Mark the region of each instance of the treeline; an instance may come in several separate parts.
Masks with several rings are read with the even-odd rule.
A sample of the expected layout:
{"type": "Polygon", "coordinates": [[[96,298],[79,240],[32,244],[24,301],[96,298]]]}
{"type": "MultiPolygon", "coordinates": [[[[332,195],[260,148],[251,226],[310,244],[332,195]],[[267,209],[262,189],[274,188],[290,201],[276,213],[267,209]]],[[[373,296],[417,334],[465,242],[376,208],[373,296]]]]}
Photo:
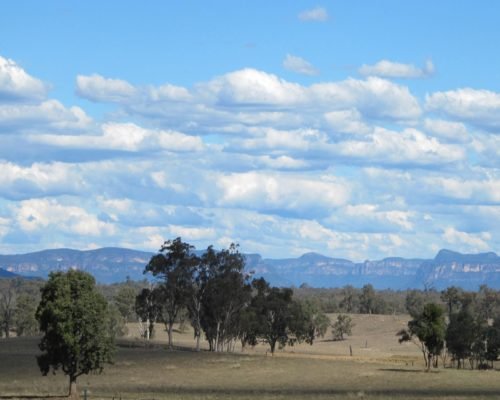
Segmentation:
{"type": "Polygon", "coordinates": [[[413,319],[409,321],[407,329],[401,330],[398,334],[400,342],[412,341],[420,347],[427,369],[438,367],[440,359],[443,366],[449,364],[458,368],[463,368],[468,364],[470,368],[486,369],[493,368],[493,364],[498,358],[500,354],[500,293],[483,285],[478,292],[468,292],[456,287],[450,287],[440,293],[440,303],[432,302],[426,302],[421,293],[413,292],[407,296],[407,309],[413,319]]]}
{"type": "Polygon", "coordinates": [[[242,347],[255,344],[260,341],[269,345],[272,354],[275,350],[277,345],[281,347],[304,341],[311,344],[317,337],[325,334],[329,326],[329,319],[311,303],[296,301],[293,297],[293,289],[273,287],[262,278],[254,279],[245,272],[245,261],[237,246],[233,244],[227,249],[215,251],[211,245],[201,256],[195,254],[194,247],[178,238],[164,243],[158,254],[154,255],[145,268],[145,273],[151,273],[156,279],[156,284],[152,287],[142,289],[135,300],[135,311],[145,325],[144,336],[149,339],[154,333],[154,323],[163,322],[167,330],[169,347],[173,346],[173,325],[182,317],[187,318],[193,328],[196,341],[196,350],[200,349],[200,340],[203,333],[208,342],[210,351],[231,351],[239,341],[242,347]]]}

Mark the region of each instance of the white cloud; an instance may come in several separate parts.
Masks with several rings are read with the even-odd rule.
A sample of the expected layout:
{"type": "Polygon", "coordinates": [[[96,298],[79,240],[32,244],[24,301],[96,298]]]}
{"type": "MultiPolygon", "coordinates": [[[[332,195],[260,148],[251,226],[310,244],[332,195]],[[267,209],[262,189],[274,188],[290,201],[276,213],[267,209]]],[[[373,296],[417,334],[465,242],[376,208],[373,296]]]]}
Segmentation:
{"type": "Polygon", "coordinates": [[[28,131],[41,131],[49,129],[60,130],[81,130],[87,128],[91,125],[92,120],[81,108],[77,107],[67,108],[56,100],[47,100],[35,105],[15,104],[0,105],[0,128],[11,131],[15,130],[28,131]]]}
{"type": "Polygon", "coordinates": [[[324,114],[324,117],[330,127],[339,132],[346,133],[355,134],[359,134],[364,135],[369,133],[373,130],[363,121],[362,116],[357,109],[353,108],[352,109],[337,111],[332,111],[324,114]]]}
{"type": "Polygon", "coordinates": [[[198,85],[201,90],[215,97],[216,101],[221,105],[255,105],[270,105],[282,107],[300,103],[305,100],[305,89],[298,84],[288,82],[279,78],[275,75],[253,69],[248,68],[241,70],[229,73],[214,79],[206,84],[198,85]]]}
{"type": "Polygon", "coordinates": [[[470,138],[466,126],[462,123],[443,120],[426,118],[424,121],[424,128],[430,132],[443,139],[447,141],[454,142],[459,142],[463,143],[468,141],[470,138]]]}
{"type": "Polygon", "coordinates": [[[158,150],[177,151],[199,151],[203,149],[203,142],[201,138],[187,135],[179,132],[158,130],[148,130],[140,127],[132,123],[107,123],[102,126],[102,135],[85,136],[55,135],[34,135],[29,138],[35,142],[49,144],[55,146],[82,149],[97,149],[118,150],[135,152],[140,151],[154,151],[158,150]]]}
{"type": "Polygon", "coordinates": [[[313,65],[304,59],[300,57],[289,54],[287,54],[283,62],[283,67],[288,70],[301,74],[313,76],[311,75],[317,75],[319,72],[313,65]]]}
{"type": "Polygon", "coordinates": [[[435,70],[434,66],[431,60],[426,61],[424,67],[420,68],[413,65],[394,62],[387,60],[382,60],[373,65],[364,65],[359,68],[359,74],[366,76],[376,76],[388,78],[423,78],[428,77],[434,74],[435,70]]]}
{"type": "Polygon", "coordinates": [[[410,92],[408,88],[380,78],[374,77],[369,77],[365,80],[357,80],[352,78],[339,82],[315,84],[310,87],[311,94],[315,102],[326,108],[339,110],[355,108],[365,115],[378,118],[409,119],[417,118],[421,115],[421,111],[418,101],[410,92]]]}
{"type": "Polygon", "coordinates": [[[488,232],[483,232],[475,234],[459,231],[452,227],[447,227],[442,236],[445,241],[450,244],[461,247],[466,246],[469,251],[473,251],[475,252],[489,250],[490,247],[487,241],[491,240],[491,234],[488,232]]]}
{"type": "Polygon", "coordinates": [[[221,205],[253,209],[275,211],[286,210],[308,214],[323,213],[327,210],[346,203],[350,196],[350,189],[348,185],[330,177],[321,177],[256,172],[236,173],[219,177],[216,185],[221,189],[222,193],[219,203],[221,205]]]}
{"type": "Polygon", "coordinates": [[[372,224],[376,230],[383,227],[383,225],[390,224],[396,226],[401,229],[407,230],[411,230],[414,226],[410,219],[414,216],[414,213],[410,211],[394,210],[385,211],[383,210],[379,210],[379,206],[375,204],[360,204],[356,205],[347,205],[343,210],[348,218],[355,218],[364,219],[365,230],[366,228],[366,223],[372,224]]]}
{"type": "Polygon", "coordinates": [[[435,138],[429,137],[415,129],[406,129],[401,132],[396,132],[381,128],[375,128],[373,134],[368,135],[365,140],[352,140],[340,142],[335,145],[332,151],[342,156],[358,158],[367,162],[371,162],[391,164],[398,164],[437,165],[450,163],[464,160],[466,156],[464,149],[458,146],[450,144],[442,144],[435,138]]]}
{"type": "Polygon", "coordinates": [[[136,89],[129,83],[123,80],[105,78],[97,74],[88,76],[78,75],[76,81],[76,93],[82,97],[92,101],[103,102],[114,102],[119,103],[127,101],[136,95],[136,89]]]}
{"type": "Polygon", "coordinates": [[[19,66],[15,61],[0,56],[0,104],[6,102],[21,100],[39,101],[45,98],[47,90],[47,86],[41,81],[27,74],[24,69],[19,66]]]}
{"type": "Polygon", "coordinates": [[[326,21],[330,18],[326,9],[322,7],[316,7],[316,8],[305,10],[299,13],[298,18],[303,21],[307,21],[324,22],[326,21]]]}
{"type": "Polygon", "coordinates": [[[0,169],[2,172],[0,175],[0,195],[12,198],[21,198],[38,197],[46,195],[54,195],[68,193],[76,193],[85,190],[85,182],[79,175],[76,169],[70,164],[60,163],[56,162],[50,163],[35,163],[28,167],[24,167],[13,163],[0,161],[0,169]]]}
{"type": "Polygon", "coordinates": [[[423,182],[428,185],[432,192],[446,198],[451,198],[473,202],[500,203],[500,179],[490,176],[476,179],[465,179],[457,177],[431,177],[423,179],[423,182]]]}
{"type": "Polygon", "coordinates": [[[77,206],[60,204],[56,199],[31,199],[20,202],[16,211],[16,219],[21,229],[27,232],[42,231],[49,229],[58,230],[69,233],[87,236],[92,236],[111,235],[115,233],[115,229],[114,225],[99,220],[96,216],[77,206]]]}
{"type": "Polygon", "coordinates": [[[440,111],[458,120],[472,123],[478,126],[496,130],[497,132],[500,127],[500,93],[493,92],[488,90],[479,90],[467,88],[452,90],[444,92],[436,92],[426,96],[426,108],[431,111],[440,111]]]}

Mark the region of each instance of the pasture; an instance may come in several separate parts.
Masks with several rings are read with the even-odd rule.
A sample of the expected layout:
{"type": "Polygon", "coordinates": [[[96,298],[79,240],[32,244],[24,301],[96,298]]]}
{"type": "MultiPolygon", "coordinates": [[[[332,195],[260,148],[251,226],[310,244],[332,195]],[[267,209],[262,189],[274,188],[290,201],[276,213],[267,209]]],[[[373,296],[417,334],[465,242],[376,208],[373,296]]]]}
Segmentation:
{"type": "MultiPolygon", "coordinates": [[[[107,366],[101,375],[81,376],[78,382],[80,391],[87,387],[90,399],[194,399],[380,399],[492,399],[500,397],[500,371],[475,371],[438,368],[430,373],[424,372],[419,349],[413,344],[398,345],[395,333],[406,324],[407,318],[403,316],[379,316],[353,315],[354,323],[353,336],[342,342],[333,342],[326,338],[318,341],[312,346],[305,344],[286,348],[272,357],[266,354],[265,345],[243,351],[237,347],[235,352],[218,354],[205,351],[198,353],[188,350],[194,346],[192,332],[176,333],[175,340],[180,349],[172,351],[165,350],[162,326],[158,325],[158,334],[153,346],[144,347],[142,341],[136,338],[137,327],[130,324],[128,338],[119,342],[114,365],[107,366]],[[350,357],[349,345],[354,352],[350,357]]],[[[36,364],[37,338],[0,339],[0,397],[35,396],[63,396],[67,390],[67,378],[61,374],[42,377],[36,364]]]]}

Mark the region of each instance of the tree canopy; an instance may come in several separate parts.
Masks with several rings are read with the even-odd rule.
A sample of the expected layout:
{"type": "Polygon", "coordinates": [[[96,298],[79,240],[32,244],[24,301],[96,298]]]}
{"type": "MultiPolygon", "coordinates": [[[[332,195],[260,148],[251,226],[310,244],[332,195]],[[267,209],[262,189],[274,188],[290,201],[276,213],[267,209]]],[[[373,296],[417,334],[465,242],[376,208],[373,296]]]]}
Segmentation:
{"type": "Polygon", "coordinates": [[[37,359],[39,367],[43,375],[47,375],[51,369],[54,373],[60,369],[69,377],[69,395],[74,398],[78,398],[76,383],[78,377],[85,374],[102,372],[105,363],[112,362],[114,347],[113,339],[108,328],[107,302],[101,294],[96,290],[94,277],[84,272],[72,270],[65,273],[61,272],[52,272],[47,282],[41,290],[41,300],[36,313],[36,317],[40,326],[40,331],[44,334],[39,345],[42,354],[37,359]]]}

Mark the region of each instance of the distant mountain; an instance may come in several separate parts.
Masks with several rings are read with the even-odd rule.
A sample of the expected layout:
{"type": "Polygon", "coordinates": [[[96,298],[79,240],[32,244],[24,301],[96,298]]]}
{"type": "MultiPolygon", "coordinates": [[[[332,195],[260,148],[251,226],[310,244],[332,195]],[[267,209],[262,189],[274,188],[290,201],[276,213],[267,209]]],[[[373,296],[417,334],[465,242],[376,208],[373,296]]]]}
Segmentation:
{"type": "Polygon", "coordinates": [[[94,250],[83,251],[68,249],[61,249],[49,250],[19,255],[0,255],[0,268],[20,275],[46,278],[51,271],[66,271],[73,268],[89,272],[95,277],[98,282],[107,283],[123,281],[128,277],[135,280],[144,279],[143,270],[153,253],[145,252],[121,248],[101,248],[94,250]]]}
{"type": "MultiPolygon", "coordinates": [[[[307,253],[297,258],[277,259],[266,259],[257,254],[245,254],[247,270],[257,277],[263,276],[274,285],[285,286],[298,286],[304,283],[314,287],[340,287],[349,284],[358,287],[369,283],[380,289],[386,288],[399,289],[432,287],[439,290],[454,285],[469,289],[477,289],[481,284],[500,289],[500,257],[494,253],[470,254],[463,254],[449,250],[440,250],[434,259],[409,259],[393,257],[358,263],[345,259],[328,257],[317,253],[307,253]]],[[[103,248],[94,250],[82,251],[67,249],[48,250],[20,255],[0,255],[0,271],[26,276],[47,277],[50,271],[65,270],[75,268],[90,272],[99,282],[108,283],[124,281],[128,277],[134,280],[144,279],[143,269],[154,253],[119,248],[103,248]]]]}
{"type": "Polygon", "coordinates": [[[13,278],[20,277],[20,275],[13,273],[2,268],[0,268],[0,279],[7,278],[13,278]]]}

